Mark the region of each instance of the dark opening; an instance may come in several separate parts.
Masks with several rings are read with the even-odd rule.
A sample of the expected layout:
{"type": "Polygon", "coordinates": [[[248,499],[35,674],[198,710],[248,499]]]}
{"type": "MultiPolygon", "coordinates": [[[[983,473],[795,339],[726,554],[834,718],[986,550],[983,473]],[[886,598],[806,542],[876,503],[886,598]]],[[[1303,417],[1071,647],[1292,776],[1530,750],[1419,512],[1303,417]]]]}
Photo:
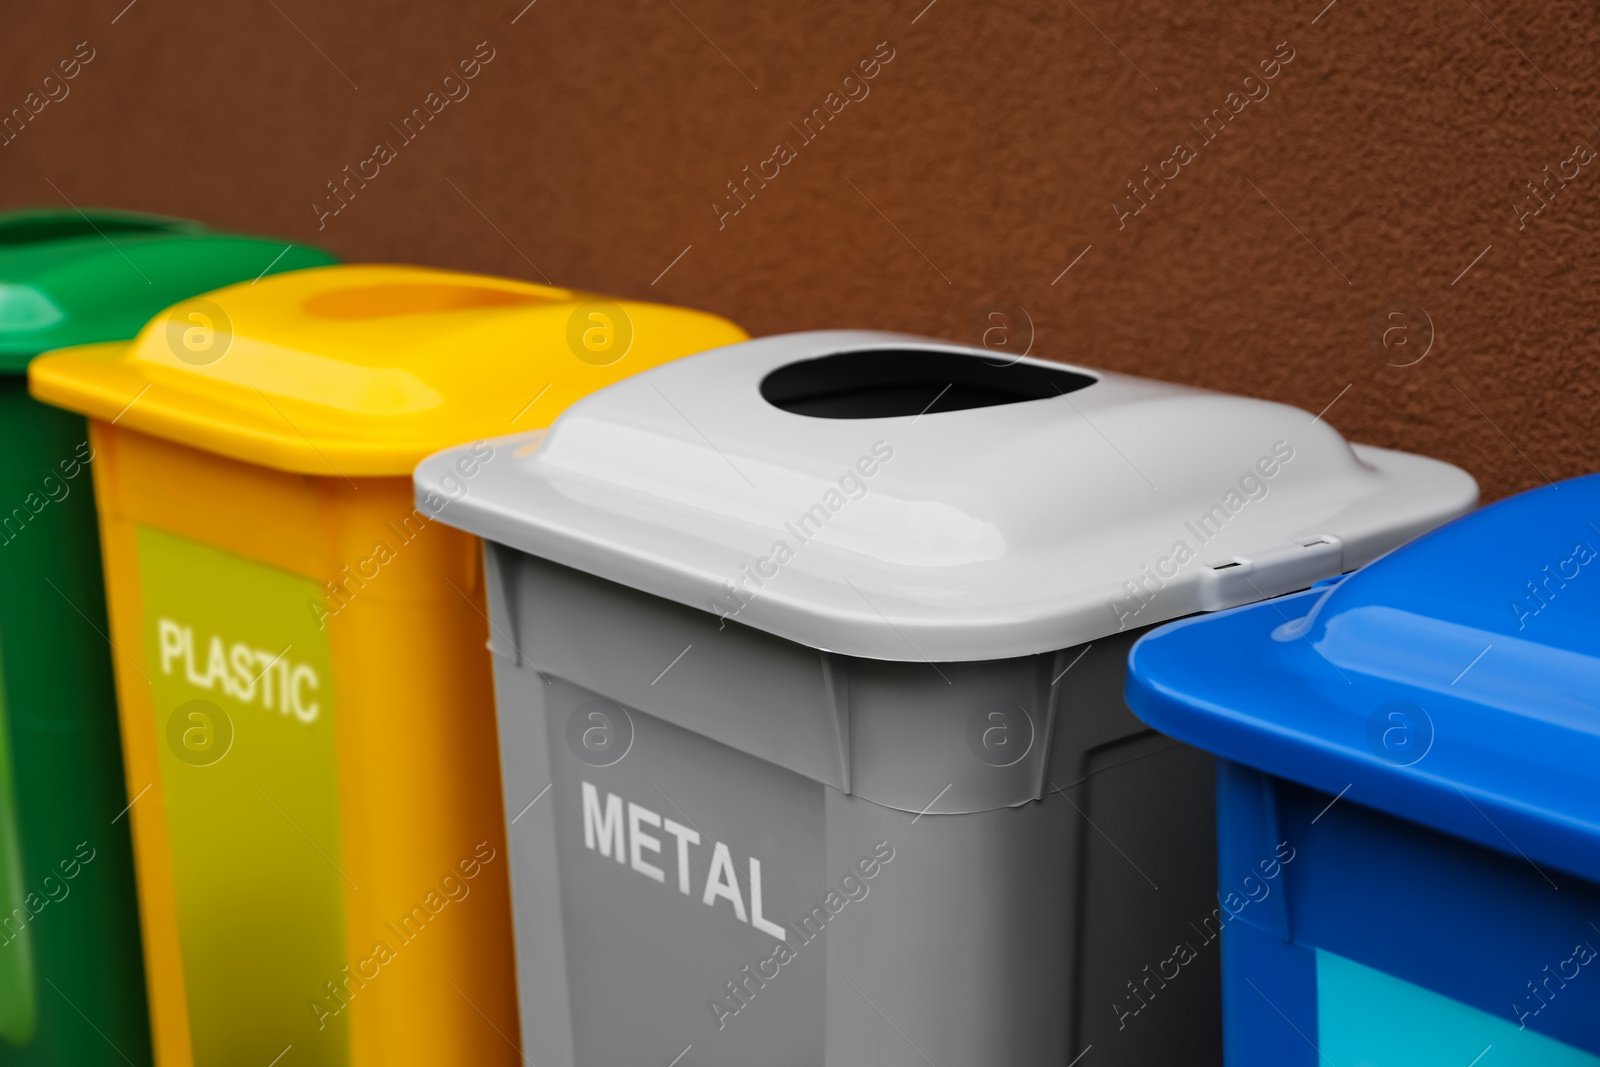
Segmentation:
{"type": "Polygon", "coordinates": [[[91,212],[87,218],[75,212],[35,214],[0,223],[0,246],[16,246],[81,237],[136,232],[181,232],[195,228],[193,224],[175,220],[143,219],[133,216],[97,216],[91,212]]]}
{"type": "Polygon", "coordinates": [[[899,349],[873,349],[840,353],[790,364],[770,372],[761,383],[761,395],[771,404],[789,413],[822,418],[850,419],[907,416],[994,406],[1051,398],[1093,385],[1096,378],[1072,371],[1026,363],[1003,364],[976,354],[935,350],[899,349]]]}

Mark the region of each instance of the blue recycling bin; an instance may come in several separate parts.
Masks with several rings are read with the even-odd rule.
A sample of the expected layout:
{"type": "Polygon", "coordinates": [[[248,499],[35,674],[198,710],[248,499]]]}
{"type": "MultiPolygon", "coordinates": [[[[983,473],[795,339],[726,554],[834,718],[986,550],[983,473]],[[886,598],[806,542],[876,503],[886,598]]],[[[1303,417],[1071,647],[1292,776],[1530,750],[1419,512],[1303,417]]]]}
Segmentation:
{"type": "MultiPolygon", "coordinates": [[[[1130,707],[1150,726],[1218,755],[1219,885],[1217,909],[1195,921],[1196,938],[1222,937],[1225,1056],[1229,1067],[1568,1067],[1600,1065],[1600,474],[1523,493],[1454,521],[1348,576],[1298,594],[1171,624],[1146,635],[1132,650],[1126,695],[1130,707]]],[[[1160,990],[1131,986],[1128,1010],[1160,990]]]]}

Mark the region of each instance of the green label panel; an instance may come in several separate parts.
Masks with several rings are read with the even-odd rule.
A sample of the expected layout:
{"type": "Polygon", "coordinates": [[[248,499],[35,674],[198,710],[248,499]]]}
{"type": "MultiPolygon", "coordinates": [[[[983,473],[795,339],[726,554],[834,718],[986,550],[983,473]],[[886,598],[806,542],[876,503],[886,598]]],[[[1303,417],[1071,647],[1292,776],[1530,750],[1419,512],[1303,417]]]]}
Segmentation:
{"type": "Polygon", "coordinates": [[[292,1044],[294,1064],[341,1067],[350,1061],[344,1016],[319,1017],[311,1003],[329,996],[327,982],[339,983],[344,965],[344,897],[353,886],[342,872],[334,701],[328,640],[307,605],[323,599],[315,581],[148,527],[137,535],[147,661],[170,839],[178,926],[195,1064],[204,1067],[270,1062],[292,1044]]]}
{"type": "Polygon", "coordinates": [[[32,940],[29,926],[35,909],[43,906],[27,899],[22,864],[9,726],[7,719],[3,680],[0,678],[0,1042],[23,1047],[33,1038],[37,1020],[36,987],[32,963],[32,940]]]}

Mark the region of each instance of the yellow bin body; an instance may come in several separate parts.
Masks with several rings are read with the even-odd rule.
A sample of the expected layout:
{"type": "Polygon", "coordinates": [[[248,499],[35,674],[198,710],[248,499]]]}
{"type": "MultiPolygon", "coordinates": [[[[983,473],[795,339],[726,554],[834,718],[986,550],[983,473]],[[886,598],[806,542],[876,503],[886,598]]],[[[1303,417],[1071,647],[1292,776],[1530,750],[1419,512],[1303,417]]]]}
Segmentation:
{"type": "MultiPolygon", "coordinates": [[[[412,268],[337,266],[284,274],[180,304],[150,322],[133,343],[66,348],[33,361],[30,385],[36,397],[89,415],[157,1062],[164,1066],[520,1064],[503,814],[479,542],[414,508],[410,468],[439,448],[547,425],[565,406],[611,381],[672,358],[745,338],[730,322],[694,311],[598,298],[520,282],[412,268]]],[[[471,460],[460,471],[463,493],[480,468],[471,460]]]]}

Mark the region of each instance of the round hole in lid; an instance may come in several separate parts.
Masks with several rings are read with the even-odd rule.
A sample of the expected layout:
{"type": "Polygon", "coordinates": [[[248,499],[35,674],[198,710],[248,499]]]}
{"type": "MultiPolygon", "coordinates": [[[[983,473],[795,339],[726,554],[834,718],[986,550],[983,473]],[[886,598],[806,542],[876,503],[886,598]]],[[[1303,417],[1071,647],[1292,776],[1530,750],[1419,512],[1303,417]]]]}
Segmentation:
{"type": "Polygon", "coordinates": [[[933,349],[882,349],[843,352],[784,365],[765,375],[759,390],[766,401],[789,413],[820,418],[851,419],[908,416],[987,407],[1051,398],[1091,386],[1097,379],[1079,372],[1027,362],[997,364],[982,354],[933,349]]]}
{"type": "Polygon", "coordinates": [[[404,315],[519,306],[553,302],[565,294],[548,295],[479,286],[431,283],[413,283],[360,286],[320,292],[306,299],[302,306],[307,315],[328,319],[347,320],[372,319],[404,315]]]}

